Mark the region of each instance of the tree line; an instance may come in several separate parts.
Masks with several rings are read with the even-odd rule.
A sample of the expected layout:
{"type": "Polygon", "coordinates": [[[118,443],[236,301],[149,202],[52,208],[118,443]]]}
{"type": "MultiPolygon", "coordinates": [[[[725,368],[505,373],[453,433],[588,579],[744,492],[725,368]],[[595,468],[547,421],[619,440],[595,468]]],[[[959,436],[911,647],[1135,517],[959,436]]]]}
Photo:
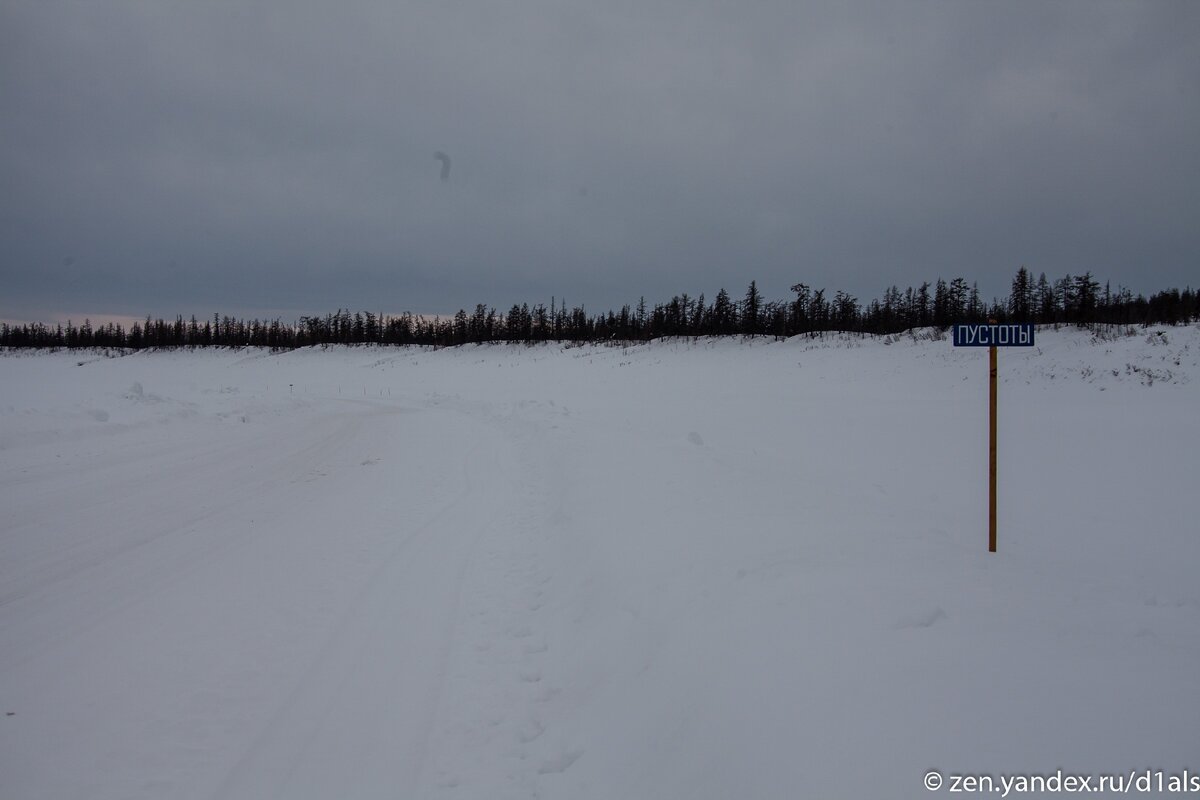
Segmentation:
{"type": "Polygon", "coordinates": [[[108,347],[133,349],[218,346],[287,349],[329,344],[415,344],[444,346],[497,341],[520,342],[555,341],[564,342],[641,341],[670,336],[794,335],[830,331],[888,334],[915,328],[987,321],[1086,326],[1101,325],[1185,324],[1200,319],[1200,293],[1190,288],[1163,290],[1148,297],[1100,284],[1089,272],[1052,281],[1021,267],[1013,278],[1009,297],[984,302],[976,286],[959,277],[904,289],[889,287],[881,297],[865,303],[841,290],[832,295],[801,282],[791,287],[792,297],[777,302],[764,299],[754,280],[738,300],[722,288],[712,301],[683,294],[649,307],[643,298],[636,305],[594,314],[552,298],[550,305],[514,304],[505,314],[482,304],[448,317],[429,318],[406,313],[399,316],[342,310],[322,316],[305,316],[293,323],[215,315],[210,319],[146,319],[127,328],[113,323],[94,326],[87,319],[80,325],[0,324],[0,346],[28,348],[75,348],[108,347]]]}

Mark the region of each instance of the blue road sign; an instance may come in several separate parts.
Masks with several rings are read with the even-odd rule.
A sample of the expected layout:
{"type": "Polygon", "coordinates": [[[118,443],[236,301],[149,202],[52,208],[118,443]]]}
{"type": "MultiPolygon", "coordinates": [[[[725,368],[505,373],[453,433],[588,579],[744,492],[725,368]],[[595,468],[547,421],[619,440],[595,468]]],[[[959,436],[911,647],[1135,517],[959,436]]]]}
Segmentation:
{"type": "Polygon", "coordinates": [[[953,326],[953,346],[958,347],[1026,347],[1034,345],[1034,325],[1030,323],[1016,323],[1014,324],[961,324],[953,326]]]}

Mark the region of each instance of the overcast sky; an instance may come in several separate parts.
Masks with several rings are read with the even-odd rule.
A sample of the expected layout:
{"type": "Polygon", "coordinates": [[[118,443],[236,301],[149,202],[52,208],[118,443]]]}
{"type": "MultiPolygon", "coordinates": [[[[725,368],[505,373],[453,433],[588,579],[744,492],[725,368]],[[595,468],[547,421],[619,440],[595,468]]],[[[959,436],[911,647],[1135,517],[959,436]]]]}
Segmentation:
{"type": "Polygon", "coordinates": [[[989,296],[1004,294],[1017,266],[1054,277],[1086,271],[1142,292],[1200,283],[1200,2],[1011,2],[708,2],[704,0],[538,0],[357,2],[77,2],[0,0],[0,318],[35,319],[71,314],[306,313],[339,308],[445,313],[482,301],[499,307],[560,297],[594,310],[727,288],[738,296],[753,277],[773,300],[798,281],[871,299],[888,287],[963,275],[989,296]]]}

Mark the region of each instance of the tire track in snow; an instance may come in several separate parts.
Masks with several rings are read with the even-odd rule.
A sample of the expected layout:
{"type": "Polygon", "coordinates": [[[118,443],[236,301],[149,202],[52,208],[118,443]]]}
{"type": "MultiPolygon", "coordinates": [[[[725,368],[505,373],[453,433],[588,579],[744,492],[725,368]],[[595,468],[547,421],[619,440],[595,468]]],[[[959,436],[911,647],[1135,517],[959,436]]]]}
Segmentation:
{"type": "MultiPolygon", "coordinates": [[[[215,796],[221,798],[302,797],[359,796],[410,796],[421,783],[430,730],[439,702],[455,633],[461,589],[477,539],[506,497],[491,477],[498,473],[498,436],[468,418],[472,446],[461,458],[461,487],[455,498],[393,547],[342,614],[329,637],[272,718],[233,767],[215,796]]],[[[439,421],[463,428],[461,415],[438,414],[439,421]]]]}
{"type": "Polygon", "coordinates": [[[113,490],[117,498],[103,498],[98,506],[73,503],[63,509],[67,514],[57,525],[86,528],[88,521],[112,516],[142,520],[145,533],[122,531],[119,539],[108,526],[98,525],[94,533],[73,536],[69,543],[23,564],[19,573],[5,582],[0,597],[0,630],[8,631],[4,619],[20,619],[26,631],[30,619],[42,619],[33,641],[9,634],[10,646],[0,657],[0,672],[44,656],[114,617],[125,614],[141,604],[154,602],[160,591],[205,568],[248,535],[244,527],[234,524],[245,508],[263,504],[264,499],[287,489],[292,480],[280,480],[279,471],[287,475],[303,464],[311,467],[315,454],[336,452],[355,436],[363,423],[358,415],[333,418],[333,430],[270,463],[256,459],[264,441],[278,442],[278,430],[267,438],[211,451],[200,466],[188,461],[186,470],[157,470],[148,475],[142,470],[122,477],[123,485],[113,490]],[[194,470],[228,468],[223,485],[206,484],[204,490],[181,496],[174,488],[194,470]],[[140,514],[125,510],[146,495],[159,497],[161,505],[184,518],[165,527],[155,523],[162,515],[142,506],[140,514]],[[62,622],[56,621],[65,606],[71,609],[62,622]],[[97,583],[110,587],[110,591],[96,592],[97,583]],[[56,613],[46,618],[47,606],[56,613]]]}
{"type": "MultiPolygon", "coordinates": [[[[242,454],[231,476],[187,495],[217,510],[186,531],[175,525],[158,537],[55,580],[0,609],[0,628],[7,646],[0,654],[0,675],[11,702],[19,699],[27,746],[61,740],[86,752],[105,773],[102,780],[89,779],[89,796],[207,796],[241,737],[251,736],[278,684],[296,671],[279,669],[279,653],[304,653],[327,617],[325,609],[356,590],[369,570],[357,567],[395,539],[370,533],[378,515],[357,513],[364,530],[341,538],[329,523],[330,515],[361,510],[362,486],[374,491],[383,475],[376,466],[365,467],[362,455],[377,455],[384,432],[403,420],[409,430],[422,428],[422,419],[397,414],[396,408],[346,406],[354,411],[330,416],[328,424],[281,425],[265,445],[299,442],[299,447],[273,447],[273,458],[255,459],[256,447],[237,445],[224,452],[242,454]],[[326,586],[312,581],[316,569],[342,538],[346,545],[326,586]],[[70,731],[44,712],[56,705],[82,709],[70,731]],[[156,744],[134,760],[120,742],[152,740],[156,744]],[[316,483],[300,482],[314,468],[329,475],[316,483]],[[189,774],[206,779],[207,791],[180,778],[189,774]],[[288,606],[315,616],[313,620],[298,619],[288,606]],[[266,591],[283,588],[284,593],[273,599],[266,591]]],[[[421,526],[440,508],[443,493],[411,475],[432,437],[423,433],[395,477],[416,486],[416,510],[401,516],[421,526]]],[[[21,770],[9,772],[10,786],[41,785],[47,797],[78,796],[69,771],[46,770],[45,759],[25,759],[21,770]]],[[[145,491],[171,491],[178,474],[169,470],[162,481],[144,480],[145,471],[130,473],[124,490],[131,505],[145,491]]],[[[101,518],[99,528],[119,540],[123,530],[101,518]]],[[[139,518],[127,510],[114,518],[125,523],[139,518]]],[[[159,525],[170,517],[152,518],[146,524],[159,525]]],[[[4,761],[18,762],[16,749],[4,761]]]]}
{"type": "Polygon", "coordinates": [[[571,677],[560,673],[561,659],[555,648],[563,601],[555,576],[560,559],[562,526],[570,523],[557,492],[560,466],[555,430],[563,420],[561,412],[547,410],[536,402],[498,409],[484,404],[455,402],[448,405],[486,421],[503,434],[512,463],[505,491],[511,499],[481,542],[467,580],[461,636],[457,637],[453,662],[455,668],[439,711],[428,780],[416,796],[461,800],[541,797],[561,786],[562,776],[585,752],[561,727],[563,682],[571,677]]]}

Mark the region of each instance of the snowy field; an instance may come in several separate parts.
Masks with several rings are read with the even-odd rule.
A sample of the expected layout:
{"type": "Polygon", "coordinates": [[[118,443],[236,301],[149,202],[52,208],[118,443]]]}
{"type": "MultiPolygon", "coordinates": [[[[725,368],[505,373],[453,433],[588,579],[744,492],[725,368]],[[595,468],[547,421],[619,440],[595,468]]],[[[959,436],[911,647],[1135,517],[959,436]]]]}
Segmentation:
{"type": "Polygon", "coordinates": [[[925,798],[924,773],[1126,773],[1137,768],[1200,772],[1200,328],[1178,326],[1101,341],[1082,331],[1039,331],[1037,349],[1001,351],[999,553],[986,553],[987,353],[925,338],[668,341],[634,347],[470,346],[462,348],[159,352],[109,358],[93,353],[0,354],[0,798],[133,798],[925,798]]]}

